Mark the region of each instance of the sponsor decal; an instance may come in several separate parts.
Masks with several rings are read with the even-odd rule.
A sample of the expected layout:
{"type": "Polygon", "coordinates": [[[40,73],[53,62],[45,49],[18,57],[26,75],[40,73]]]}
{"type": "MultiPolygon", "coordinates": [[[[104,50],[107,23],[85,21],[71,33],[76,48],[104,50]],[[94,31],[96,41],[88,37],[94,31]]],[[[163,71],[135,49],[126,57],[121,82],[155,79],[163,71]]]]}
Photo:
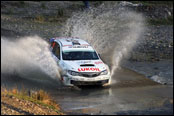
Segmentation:
{"type": "Polygon", "coordinates": [[[95,64],[103,64],[103,62],[101,61],[97,61],[99,62],[95,62],[95,64]]]}
{"type": "Polygon", "coordinates": [[[69,48],[88,48],[88,46],[69,46],[69,48]]]}
{"type": "Polygon", "coordinates": [[[64,45],[63,47],[69,46],[73,46],[71,45],[64,45]]]}
{"type": "Polygon", "coordinates": [[[78,68],[78,69],[79,72],[84,71],[96,71],[100,72],[100,69],[98,68],[78,68]]]}
{"type": "Polygon", "coordinates": [[[91,63],[91,61],[79,61],[78,63],[82,64],[83,63],[91,63]]]}

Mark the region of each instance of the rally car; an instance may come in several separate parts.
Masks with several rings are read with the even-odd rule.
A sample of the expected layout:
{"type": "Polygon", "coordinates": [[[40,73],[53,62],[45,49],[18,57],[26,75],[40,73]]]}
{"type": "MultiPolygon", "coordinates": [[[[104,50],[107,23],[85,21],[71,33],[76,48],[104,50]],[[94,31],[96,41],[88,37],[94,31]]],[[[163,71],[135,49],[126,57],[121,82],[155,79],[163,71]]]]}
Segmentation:
{"type": "Polygon", "coordinates": [[[50,39],[50,49],[53,57],[62,71],[61,70],[61,75],[60,79],[63,83],[64,84],[68,86],[91,85],[100,85],[105,86],[110,85],[111,78],[110,73],[109,67],[100,59],[100,57],[94,49],[85,41],[76,37],[56,37],[50,39]]]}

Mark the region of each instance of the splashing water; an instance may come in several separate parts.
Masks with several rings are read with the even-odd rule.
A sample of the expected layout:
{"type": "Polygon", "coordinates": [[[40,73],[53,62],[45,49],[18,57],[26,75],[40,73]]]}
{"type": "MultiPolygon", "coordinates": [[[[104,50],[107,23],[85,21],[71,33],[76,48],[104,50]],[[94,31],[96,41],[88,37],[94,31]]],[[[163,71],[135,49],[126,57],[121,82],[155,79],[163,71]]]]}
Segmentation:
{"type": "MultiPolygon", "coordinates": [[[[105,3],[98,7],[99,8],[94,8],[86,11],[74,13],[73,15],[67,22],[63,29],[61,36],[67,36],[78,37],[87,41],[95,48],[97,52],[101,54],[102,59],[110,66],[111,70],[112,79],[113,81],[113,76],[120,63],[123,58],[128,56],[132,49],[136,44],[144,30],[145,26],[144,25],[144,19],[142,15],[134,12],[127,8],[123,7],[119,4],[114,4],[110,5],[105,3]]],[[[13,74],[16,73],[24,77],[35,76],[33,77],[39,78],[39,72],[41,72],[55,79],[55,78],[60,77],[60,69],[52,57],[48,47],[48,43],[41,38],[37,36],[31,36],[29,37],[23,37],[18,40],[13,42],[1,37],[1,73],[13,74]]]]}
{"type": "Polygon", "coordinates": [[[32,36],[28,37],[25,37],[21,38],[18,40],[14,41],[10,41],[6,38],[1,37],[1,73],[10,74],[17,74],[22,77],[39,78],[41,78],[39,76],[47,75],[53,78],[53,79],[57,79],[58,76],[59,78],[59,68],[54,60],[51,55],[51,52],[49,51],[49,47],[48,43],[41,38],[37,36],[32,36]]]}
{"type": "Polygon", "coordinates": [[[119,64],[123,58],[124,57],[128,56],[128,54],[131,50],[136,44],[136,42],[141,35],[144,30],[145,26],[144,25],[144,19],[142,15],[134,12],[129,9],[124,7],[124,8],[119,4],[112,5],[104,3],[106,4],[103,4],[97,8],[95,8],[82,12],[75,13],[67,22],[67,23],[64,28],[64,30],[61,36],[69,36],[78,37],[87,41],[95,48],[97,52],[101,54],[102,58],[111,68],[111,75],[113,76],[115,71],[119,66],[119,64]]]}

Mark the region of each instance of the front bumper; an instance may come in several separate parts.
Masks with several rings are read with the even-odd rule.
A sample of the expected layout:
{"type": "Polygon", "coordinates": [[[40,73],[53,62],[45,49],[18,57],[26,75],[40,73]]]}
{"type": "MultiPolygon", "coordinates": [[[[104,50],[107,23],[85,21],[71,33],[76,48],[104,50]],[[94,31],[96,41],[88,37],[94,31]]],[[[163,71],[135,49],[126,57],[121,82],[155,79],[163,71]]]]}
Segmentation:
{"type": "Polygon", "coordinates": [[[110,81],[110,75],[102,75],[95,77],[87,78],[89,77],[76,76],[68,75],[64,75],[62,78],[63,83],[68,86],[72,86],[76,85],[74,86],[83,85],[109,85],[110,81]]]}
{"type": "Polygon", "coordinates": [[[70,83],[77,86],[80,85],[103,85],[108,83],[109,81],[109,79],[105,80],[97,81],[77,81],[71,80],[70,83]]]}

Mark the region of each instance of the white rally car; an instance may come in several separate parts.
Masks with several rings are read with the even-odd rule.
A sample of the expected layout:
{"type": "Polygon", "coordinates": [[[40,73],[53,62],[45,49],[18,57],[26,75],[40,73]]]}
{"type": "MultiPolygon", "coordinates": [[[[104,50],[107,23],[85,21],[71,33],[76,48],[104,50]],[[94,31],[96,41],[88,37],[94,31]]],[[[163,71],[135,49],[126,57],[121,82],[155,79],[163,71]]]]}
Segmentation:
{"type": "Polygon", "coordinates": [[[61,80],[65,85],[69,86],[90,85],[100,85],[105,86],[110,85],[111,78],[110,73],[109,67],[105,64],[103,62],[100,58],[99,56],[93,48],[85,41],[81,39],[77,38],[72,38],[74,37],[69,38],[65,37],[59,37],[54,38],[51,38],[50,41],[51,45],[50,49],[52,53],[53,58],[55,59],[62,71],[61,72],[61,80]]]}

